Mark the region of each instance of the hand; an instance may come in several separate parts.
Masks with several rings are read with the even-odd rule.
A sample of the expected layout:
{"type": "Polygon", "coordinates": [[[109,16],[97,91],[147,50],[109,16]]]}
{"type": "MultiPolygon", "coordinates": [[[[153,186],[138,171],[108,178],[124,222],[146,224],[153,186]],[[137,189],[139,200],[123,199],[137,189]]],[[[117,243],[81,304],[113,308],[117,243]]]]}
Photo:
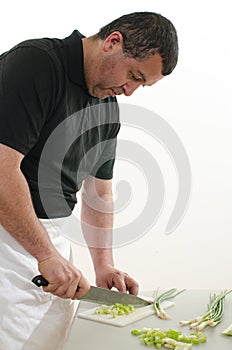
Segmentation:
{"type": "Polygon", "coordinates": [[[137,282],[133,279],[126,273],[117,269],[112,266],[107,265],[106,267],[98,269],[96,272],[96,285],[99,287],[103,288],[110,289],[113,287],[117,288],[119,292],[125,292],[129,291],[130,294],[137,295],[138,293],[139,287],[137,282]]]}
{"type": "Polygon", "coordinates": [[[66,298],[77,299],[81,297],[87,293],[90,288],[89,284],[81,272],[59,254],[50,257],[44,260],[39,262],[38,267],[41,274],[49,282],[48,286],[42,288],[45,292],[49,292],[53,294],[62,298],[66,298]]]}

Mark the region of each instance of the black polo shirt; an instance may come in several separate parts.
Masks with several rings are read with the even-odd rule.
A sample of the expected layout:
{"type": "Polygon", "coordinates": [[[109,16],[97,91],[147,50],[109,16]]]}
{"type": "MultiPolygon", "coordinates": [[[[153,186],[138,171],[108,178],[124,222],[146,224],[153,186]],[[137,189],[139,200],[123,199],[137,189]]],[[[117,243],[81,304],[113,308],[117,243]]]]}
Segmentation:
{"type": "Polygon", "coordinates": [[[52,39],[48,38],[28,40],[21,43],[0,56],[0,142],[17,150],[25,155],[21,164],[21,169],[28,183],[35,211],[40,218],[49,218],[62,217],[70,215],[76,203],[76,193],[80,188],[83,180],[90,175],[103,179],[112,179],[116,145],[116,137],[120,127],[118,105],[114,97],[103,99],[95,98],[89,95],[85,81],[83,67],[83,61],[82,36],[78,31],[74,31],[71,36],[64,39],[52,39]]]}

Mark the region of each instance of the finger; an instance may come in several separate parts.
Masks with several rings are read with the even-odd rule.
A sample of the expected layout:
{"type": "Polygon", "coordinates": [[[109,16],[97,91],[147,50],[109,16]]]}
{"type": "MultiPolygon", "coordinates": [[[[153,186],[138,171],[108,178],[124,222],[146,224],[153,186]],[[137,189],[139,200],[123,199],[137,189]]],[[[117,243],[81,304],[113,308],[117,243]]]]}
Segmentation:
{"type": "Polygon", "coordinates": [[[97,282],[97,287],[101,288],[110,289],[113,287],[113,283],[112,281],[110,282],[106,281],[108,282],[103,281],[101,282],[97,282]]]}
{"type": "Polygon", "coordinates": [[[82,276],[82,277],[74,295],[72,298],[73,299],[78,299],[85,295],[90,289],[90,286],[87,280],[82,276]]]}
{"type": "Polygon", "coordinates": [[[61,295],[65,294],[67,289],[68,289],[71,284],[73,284],[74,283],[70,282],[65,281],[65,283],[62,279],[62,281],[54,283],[49,283],[48,286],[43,286],[43,290],[46,292],[49,292],[55,295],[58,293],[61,295]]]}
{"type": "Polygon", "coordinates": [[[134,295],[138,295],[139,290],[139,286],[137,282],[133,279],[131,277],[127,277],[125,282],[126,282],[127,289],[129,292],[129,293],[134,295]]]}
{"type": "Polygon", "coordinates": [[[65,284],[53,284],[46,287],[43,287],[43,290],[46,292],[52,293],[53,295],[58,296],[64,298],[66,298],[66,295],[68,290],[70,286],[71,285],[65,284]]]}
{"type": "Polygon", "coordinates": [[[113,280],[114,288],[115,286],[118,290],[118,291],[122,292],[126,292],[127,290],[127,289],[124,278],[119,275],[118,275],[114,277],[113,280]]]}
{"type": "Polygon", "coordinates": [[[76,282],[75,282],[68,285],[64,285],[60,286],[54,291],[51,293],[61,298],[68,299],[68,298],[72,298],[75,294],[77,290],[78,287],[76,282]]]}
{"type": "Polygon", "coordinates": [[[50,293],[54,293],[60,286],[60,284],[54,283],[49,283],[49,284],[48,286],[44,286],[42,287],[44,292],[50,293]]]}
{"type": "Polygon", "coordinates": [[[55,294],[53,293],[57,291],[58,288],[61,291],[63,287],[64,292],[65,291],[69,288],[68,287],[76,281],[76,284],[78,284],[79,277],[78,274],[75,275],[69,271],[65,272],[65,274],[62,270],[62,273],[57,276],[52,276],[52,278],[51,278],[44,276],[49,282],[47,286],[43,286],[43,290],[46,292],[49,292],[55,294]]]}
{"type": "Polygon", "coordinates": [[[78,289],[78,285],[77,287],[76,284],[71,284],[73,285],[70,285],[63,295],[62,298],[73,298],[75,295],[78,289]]]}
{"type": "Polygon", "coordinates": [[[59,286],[57,289],[52,292],[51,293],[56,296],[62,298],[66,298],[66,294],[68,289],[67,288],[66,286],[64,289],[64,286],[59,286]]]}
{"type": "Polygon", "coordinates": [[[79,275],[77,279],[72,279],[67,276],[64,276],[68,279],[66,280],[63,279],[58,282],[54,283],[49,283],[48,286],[44,287],[43,286],[43,290],[46,292],[49,292],[57,296],[64,298],[70,298],[75,294],[79,281],[79,275]]]}

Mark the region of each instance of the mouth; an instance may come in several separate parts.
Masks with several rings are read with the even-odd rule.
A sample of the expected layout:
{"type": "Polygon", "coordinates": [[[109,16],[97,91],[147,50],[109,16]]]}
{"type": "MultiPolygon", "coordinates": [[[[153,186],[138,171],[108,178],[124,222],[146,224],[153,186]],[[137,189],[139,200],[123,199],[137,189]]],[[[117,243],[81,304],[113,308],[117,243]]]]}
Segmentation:
{"type": "Polygon", "coordinates": [[[107,89],[103,89],[104,91],[104,95],[102,92],[101,95],[96,91],[96,94],[95,91],[92,92],[95,92],[91,94],[91,96],[93,96],[99,98],[105,98],[110,97],[108,96],[115,97],[116,95],[120,95],[124,93],[123,92],[115,89],[113,88],[109,88],[107,89]]]}
{"type": "Polygon", "coordinates": [[[111,95],[113,96],[120,95],[124,92],[120,91],[117,91],[112,88],[111,90],[113,94],[111,95]]]}

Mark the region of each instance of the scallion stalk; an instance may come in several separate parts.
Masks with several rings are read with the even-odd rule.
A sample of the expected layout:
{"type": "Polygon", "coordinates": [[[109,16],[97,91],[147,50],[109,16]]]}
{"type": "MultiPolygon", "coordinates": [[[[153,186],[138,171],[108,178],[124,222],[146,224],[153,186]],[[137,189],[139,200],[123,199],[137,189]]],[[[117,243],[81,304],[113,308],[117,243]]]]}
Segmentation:
{"type": "Polygon", "coordinates": [[[158,294],[159,289],[156,290],[154,294],[154,302],[153,306],[155,311],[155,313],[159,318],[169,320],[167,319],[171,319],[171,318],[162,307],[162,302],[168,300],[172,299],[184,291],[184,290],[179,291],[178,292],[176,288],[169,289],[171,290],[166,291],[159,295],[158,294]]]}
{"type": "Polygon", "coordinates": [[[190,329],[193,329],[197,331],[201,331],[203,329],[208,326],[213,327],[214,327],[221,322],[223,316],[224,310],[224,304],[225,298],[232,290],[225,290],[218,295],[214,294],[215,295],[210,295],[210,301],[209,303],[207,312],[193,320],[187,321],[180,321],[179,323],[182,325],[189,325],[190,329]]]}

